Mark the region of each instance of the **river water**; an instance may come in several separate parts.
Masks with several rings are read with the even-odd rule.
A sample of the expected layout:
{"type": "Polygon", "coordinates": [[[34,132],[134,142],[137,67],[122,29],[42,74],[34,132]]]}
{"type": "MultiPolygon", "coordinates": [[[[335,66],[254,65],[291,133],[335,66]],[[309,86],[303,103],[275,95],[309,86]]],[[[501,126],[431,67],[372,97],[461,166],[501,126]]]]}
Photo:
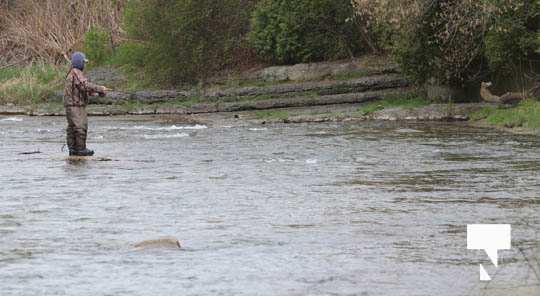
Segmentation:
{"type": "Polygon", "coordinates": [[[456,124],[341,123],[252,126],[218,126],[188,125],[140,117],[91,118],[89,146],[111,161],[68,161],[60,150],[64,139],[65,118],[0,117],[0,295],[440,295],[484,295],[489,289],[537,285],[533,264],[525,259],[533,251],[540,228],[540,140],[534,136],[508,134],[456,124]],[[513,249],[500,251],[499,269],[493,266],[484,252],[466,249],[466,225],[473,223],[512,223],[513,249]],[[181,241],[184,250],[132,250],[134,242],[173,235],[181,241]],[[484,265],[494,280],[488,283],[479,281],[479,263],[484,265]],[[20,155],[39,150],[40,154],[20,155]]]}

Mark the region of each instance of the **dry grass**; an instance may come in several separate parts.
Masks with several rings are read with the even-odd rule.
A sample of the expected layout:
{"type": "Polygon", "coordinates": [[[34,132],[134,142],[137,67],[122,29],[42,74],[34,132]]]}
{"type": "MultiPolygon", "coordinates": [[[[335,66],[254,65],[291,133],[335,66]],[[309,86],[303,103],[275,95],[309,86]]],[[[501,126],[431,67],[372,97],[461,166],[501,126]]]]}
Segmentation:
{"type": "Polygon", "coordinates": [[[0,64],[21,63],[39,60],[48,63],[57,63],[63,59],[63,53],[81,47],[84,36],[92,27],[99,27],[111,33],[114,39],[121,35],[120,23],[125,0],[21,0],[13,1],[9,5],[0,0],[0,40],[0,55],[4,57],[0,64]]]}

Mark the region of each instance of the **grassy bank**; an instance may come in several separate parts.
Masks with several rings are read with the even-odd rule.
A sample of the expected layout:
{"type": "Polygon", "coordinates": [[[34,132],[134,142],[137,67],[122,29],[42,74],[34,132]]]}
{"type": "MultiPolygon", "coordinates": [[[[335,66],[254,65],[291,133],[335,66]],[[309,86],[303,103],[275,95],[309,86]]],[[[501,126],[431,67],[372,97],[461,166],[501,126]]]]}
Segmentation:
{"type": "Polygon", "coordinates": [[[513,128],[523,128],[535,130],[540,130],[540,102],[532,99],[523,101],[514,107],[487,107],[477,113],[473,114],[472,119],[476,121],[483,122],[489,125],[500,127],[513,128]]]}
{"type": "Polygon", "coordinates": [[[67,72],[67,67],[42,64],[33,64],[26,66],[16,66],[0,69],[0,104],[31,105],[45,102],[47,98],[53,95],[63,87],[63,79],[67,72]]]}
{"type": "Polygon", "coordinates": [[[289,112],[280,110],[265,110],[263,111],[257,111],[255,114],[255,118],[258,119],[279,120],[284,120],[288,119],[290,115],[289,112]]]}
{"type": "Polygon", "coordinates": [[[363,115],[368,115],[374,112],[388,108],[394,108],[399,107],[409,109],[417,108],[429,105],[431,103],[426,99],[421,97],[415,94],[409,94],[407,95],[403,95],[387,96],[381,100],[372,102],[365,105],[361,107],[358,111],[363,115]]]}
{"type": "MultiPolygon", "coordinates": [[[[19,106],[26,106],[46,103],[52,97],[63,90],[64,86],[64,80],[69,70],[69,64],[65,64],[59,65],[38,63],[22,66],[13,66],[0,68],[0,105],[12,104],[19,106]]],[[[105,65],[101,69],[115,69],[125,77],[125,79],[103,84],[117,91],[157,90],[156,86],[151,84],[141,76],[144,73],[129,71],[131,69],[116,68],[112,65],[105,65]]],[[[90,65],[85,70],[86,75],[95,68],[90,65]]]]}

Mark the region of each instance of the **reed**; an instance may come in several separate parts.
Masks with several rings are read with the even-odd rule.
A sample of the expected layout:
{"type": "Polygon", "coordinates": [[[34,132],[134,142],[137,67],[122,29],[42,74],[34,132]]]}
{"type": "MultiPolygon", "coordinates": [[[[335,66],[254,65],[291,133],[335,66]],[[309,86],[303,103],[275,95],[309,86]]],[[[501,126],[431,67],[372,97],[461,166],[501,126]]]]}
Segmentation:
{"type": "Polygon", "coordinates": [[[122,33],[120,25],[125,0],[19,0],[5,4],[0,4],[0,52],[3,57],[0,61],[0,65],[19,64],[37,61],[48,63],[60,63],[64,58],[63,54],[82,47],[85,33],[96,27],[111,33],[111,43],[118,42],[122,33]]]}

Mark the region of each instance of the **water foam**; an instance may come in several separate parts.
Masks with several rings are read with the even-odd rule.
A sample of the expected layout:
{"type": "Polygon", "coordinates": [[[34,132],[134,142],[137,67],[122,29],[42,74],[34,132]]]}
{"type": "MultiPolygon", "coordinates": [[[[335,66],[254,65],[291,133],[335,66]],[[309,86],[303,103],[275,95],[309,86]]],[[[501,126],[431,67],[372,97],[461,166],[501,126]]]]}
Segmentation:
{"type": "Polygon", "coordinates": [[[125,129],[143,130],[161,131],[178,130],[196,130],[209,128],[205,125],[201,125],[197,124],[196,125],[188,126],[178,126],[174,125],[166,127],[159,127],[139,126],[134,126],[130,128],[125,129]]]}
{"type": "Polygon", "coordinates": [[[148,139],[161,139],[178,138],[189,137],[189,134],[185,133],[178,133],[174,134],[166,134],[148,135],[149,134],[142,135],[143,138],[148,139]]]}
{"type": "Polygon", "coordinates": [[[22,122],[23,120],[22,118],[18,117],[9,117],[7,118],[1,119],[0,121],[5,121],[18,122],[22,122]]]}

